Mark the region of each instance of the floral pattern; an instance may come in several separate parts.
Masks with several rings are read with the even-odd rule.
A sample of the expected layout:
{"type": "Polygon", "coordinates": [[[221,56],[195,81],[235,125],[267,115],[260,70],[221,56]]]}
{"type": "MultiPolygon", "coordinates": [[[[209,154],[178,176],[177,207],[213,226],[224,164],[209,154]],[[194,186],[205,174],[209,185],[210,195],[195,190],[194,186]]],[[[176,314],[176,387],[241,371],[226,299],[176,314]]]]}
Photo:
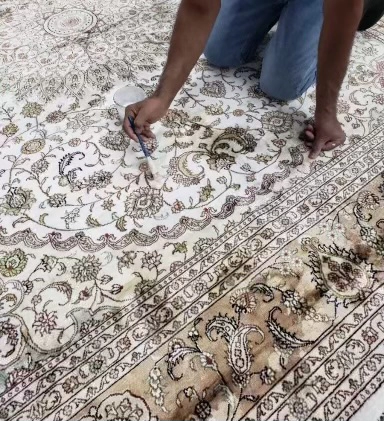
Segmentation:
{"type": "Polygon", "coordinates": [[[7,277],[13,277],[19,275],[25,269],[28,260],[25,252],[19,249],[17,249],[12,252],[5,253],[5,255],[0,258],[0,272],[2,276],[7,277]]]}
{"type": "Polygon", "coordinates": [[[113,96],[116,89],[127,84],[139,85],[149,94],[154,90],[164,63],[178,1],[120,0],[109,5],[95,0],[10,2],[0,1],[0,185],[0,420],[169,420],[323,420],[350,419],[358,394],[360,407],[382,383],[383,348],[384,150],[382,106],[384,34],[383,23],[358,36],[338,105],[339,116],[348,138],[345,147],[323,154],[315,163],[307,160],[308,149],[297,137],[304,124],[314,114],[315,90],[288,104],[265,98],[259,86],[260,63],[256,62],[236,69],[213,69],[202,57],[166,116],[152,128],[157,138],[148,141],[155,178],[149,180],[141,149],[124,134],[113,96]]]}

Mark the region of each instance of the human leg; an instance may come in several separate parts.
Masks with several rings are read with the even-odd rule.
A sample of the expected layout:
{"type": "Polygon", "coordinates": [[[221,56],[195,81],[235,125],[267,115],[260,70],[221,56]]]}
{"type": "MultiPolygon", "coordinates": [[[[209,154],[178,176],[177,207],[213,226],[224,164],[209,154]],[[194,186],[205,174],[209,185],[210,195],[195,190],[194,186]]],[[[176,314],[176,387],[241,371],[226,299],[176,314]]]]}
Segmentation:
{"type": "Polygon", "coordinates": [[[323,18],[323,0],[289,0],[281,13],[277,29],[267,48],[263,62],[260,83],[260,87],[268,96],[282,100],[291,100],[300,96],[315,82],[316,78],[318,47],[323,18]]]}
{"type": "Polygon", "coordinates": [[[205,55],[209,62],[218,67],[235,67],[251,61],[255,58],[257,48],[265,36],[277,21],[284,6],[284,0],[222,0],[222,4],[220,12],[206,46],[205,55]]]}

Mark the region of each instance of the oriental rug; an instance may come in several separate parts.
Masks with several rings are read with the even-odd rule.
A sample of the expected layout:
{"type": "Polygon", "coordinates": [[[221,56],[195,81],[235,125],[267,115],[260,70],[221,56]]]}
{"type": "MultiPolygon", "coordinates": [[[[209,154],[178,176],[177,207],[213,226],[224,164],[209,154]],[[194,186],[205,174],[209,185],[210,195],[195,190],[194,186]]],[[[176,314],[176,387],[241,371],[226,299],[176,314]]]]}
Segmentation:
{"type": "Polygon", "coordinates": [[[313,89],[297,101],[282,103],[265,98],[259,88],[260,63],[233,69],[214,69],[202,57],[166,117],[153,127],[157,138],[148,144],[157,176],[153,181],[146,178],[140,147],[124,135],[112,94],[126,84],[142,87],[149,96],[161,76],[178,2],[161,0],[117,0],[109,3],[98,0],[0,0],[0,419],[16,421],[247,420],[321,421],[370,420],[370,402],[375,402],[377,420],[383,412],[384,358],[384,27],[382,23],[358,36],[337,109],[348,139],[346,145],[310,162],[307,148],[298,138],[305,121],[312,117],[316,98],[313,89]]]}

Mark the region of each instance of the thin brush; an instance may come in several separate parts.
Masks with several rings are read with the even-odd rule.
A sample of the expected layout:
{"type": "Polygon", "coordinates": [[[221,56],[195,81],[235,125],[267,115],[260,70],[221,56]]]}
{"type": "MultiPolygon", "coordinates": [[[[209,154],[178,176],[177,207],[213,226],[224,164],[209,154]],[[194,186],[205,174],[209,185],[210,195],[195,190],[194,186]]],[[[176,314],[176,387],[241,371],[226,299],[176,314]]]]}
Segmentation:
{"type": "Polygon", "coordinates": [[[154,178],[153,174],[151,170],[150,161],[150,154],[141,135],[138,133],[136,131],[133,117],[129,116],[128,117],[131,127],[139,142],[145,158],[147,166],[146,176],[150,179],[153,180],[154,178]]]}

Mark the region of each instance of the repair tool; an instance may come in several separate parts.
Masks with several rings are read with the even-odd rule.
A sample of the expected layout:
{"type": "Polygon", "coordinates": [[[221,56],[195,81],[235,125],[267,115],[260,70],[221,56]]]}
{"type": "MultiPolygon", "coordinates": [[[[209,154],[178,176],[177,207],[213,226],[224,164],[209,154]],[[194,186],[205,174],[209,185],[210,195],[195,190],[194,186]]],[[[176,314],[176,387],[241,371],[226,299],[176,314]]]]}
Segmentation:
{"type": "Polygon", "coordinates": [[[154,178],[153,174],[151,170],[150,160],[150,156],[149,152],[141,135],[136,131],[133,117],[129,116],[128,117],[131,127],[139,142],[145,158],[147,166],[147,169],[145,173],[148,178],[149,179],[153,180],[154,178]]]}

